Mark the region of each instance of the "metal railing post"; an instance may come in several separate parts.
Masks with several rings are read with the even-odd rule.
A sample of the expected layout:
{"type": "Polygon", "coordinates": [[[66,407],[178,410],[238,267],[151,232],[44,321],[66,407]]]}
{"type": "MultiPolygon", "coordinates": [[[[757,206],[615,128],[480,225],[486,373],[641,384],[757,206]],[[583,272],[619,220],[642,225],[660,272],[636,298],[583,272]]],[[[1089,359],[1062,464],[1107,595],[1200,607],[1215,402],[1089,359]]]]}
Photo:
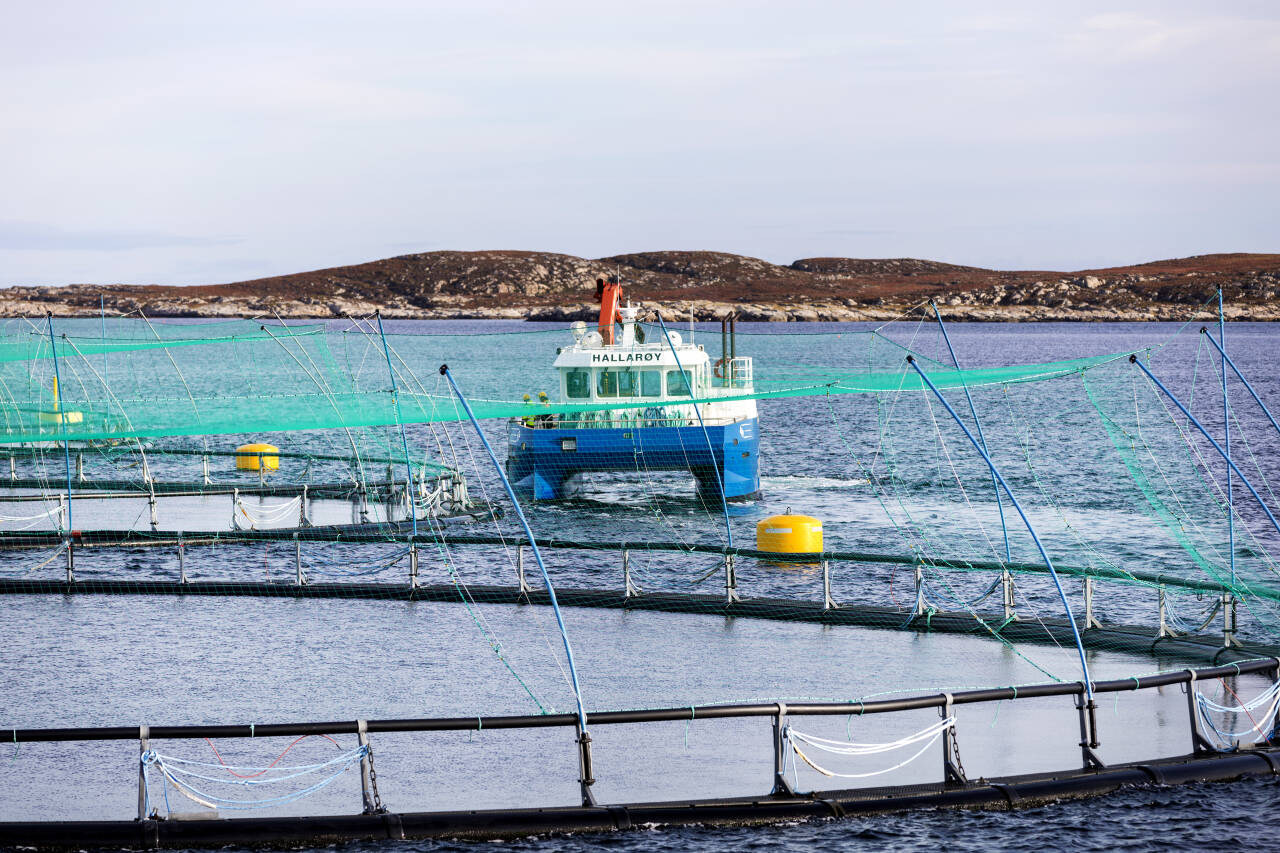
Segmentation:
{"type": "Polygon", "coordinates": [[[531,589],[528,585],[525,573],[525,554],[523,545],[517,546],[516,563],[516,567],[519,591],[520,596],[527,601],[531,589]]]}
{"type": "MultiPolygon", "coordinates": [[[[956,746],[955,724],[953,720],[952,726],[942,732],[942,740],[943,748],[942,752],[944,781],[944,787],[955,785],[965,786],[969,783],[961,765],[956,746]]],[[[944,721],[952,716],[953,702],[952,693],[943,693],[944,703],[939,709],[940,716],[944,721]]]]}
{"type": "Polygon", "coordinates": [[[304,483],[300,496],[300,502],[298,526],[303,528],[311,526],[310,520],[307,515],[308,485],[304,483]]]}
{"type": "Polygon", "coordinates": [[[370,745],[367,734],[367,721],[360,718],[357,722],[357,732],[359,745],[366,748],[366,752],[361,758],[360,765],[363,814],[377,814],[386,810],[381,807],[376,791],[376,785],[370,753],[370,745]]]}
{"type": "Polygon", "coordinates": [[[75,474],[77,482],[84,482],[85,478],[85,469],[83,452],[78,452],[76,456],[75,467],[75,474]]]}
{"type": "Polygon", "coordinates": [[[829,560],[824,559],[821,564],[822,568],[823,587],[824,595],[824,611],[838,609],[839,605],[834,600],[831,593],[830,564],[829,560]]]}
{"type": "Polygon", "coordinates": [[[1191,741],[1192,739],[1193,754],[1198,755],[1219,752],[1204,734],[1200,720],[1196,686],[1197,675],[1195,669],[1188,669],[1188,682],[1183,686],[1187,696],[1191,741]]]}
{"type": "Polygon", "coordinates": [[[794,796],[796,792],[786,778],[785,773],[786,768],[787,730],[787,707],[785,703],[779,702],[772,723],[772,728],[774,759],[774,778],[772,794],[794,796]]]}
{"type": "Polygon", "coordinates": [[[741,601],[737,592],[736,573],[734,562],[734,555],[730,552],[724,553],[725,583],[725,596],[726,604],[731,604],[741,601]]]}
{"type": "Polygon", "coordinates": [[[179,583],[185,585],[189,582],[185,569],[184,546],[183,538],[180,533],[177,538],[177,553],[180,576],[179,583]]]}
{"type": "Polygon", "coordinates": [[[1231,592],[1223,593],[1221,605],[1223,612],[1223,648],[1239,647],[1241,643],[1235,638],[1238,628],[1236,607],[1237,601],[1231,592]]]}
{"type": "Polygon", "coordinates": [[[1012,573],[1005,567],[1002,568],[1001,580],[1002,603],[1004,618],[1006,622],[1016,620],[1014,589],[1012,573]]]}
{"type": "Polygon", "coordinates": [[[622,559],[624,579],[624,598],[629,599],[638,596],[641,591],[633,582],[631,572],[631,566],[630,549],[624,547],[622,551],[622,559]]]}
{"type": "Polygon", "coordinates": [[[143,762],[143,757],[149,750],[149,726],[142,724],[139,728],[138,779],[137,820],[142,821],[148,820],[148,790],[146,774],[146,766],[143,762]]]}
{"type": "Polygon", "coordinates": [[[416,542],[411,542],[409,547],[410,585],[411,589],[418,589],[420,585],[419,582],[419,567],[418,552],[416,546],[416,542]]]}
{"type": "Polygon", "coordinates": [[[1084,770],[1095,769],[1102,769],[1106,766],[1097,755],[1095,751],[1100,745],[1097,733],[1096,704],[1088,692],[1084,683],[1080,681],[1080,692],[1076,698],[1076,706],[1079,718],[1080,740],[1079,744],[1082,756],[1082,762],[1084,770]]]}
{"type": "Polygon", "coordinates": [[[597,802],[592,791],[594,783],[592,752],[591,748],[592,740],[590,734],[579,725],[577,729],[577,738],[579,766],[579,778],[581,801],[584,807],[597,807],[597,802]]]}
{"type": "Polygon", "coordinates": [[[1084,604],[1085,609],[1084,628],[1085,630],[1102,627],[1095,617],[1094,612],[1094,587],[1095,579],[1091,576],[1085,575],[1083,582],[1084,604]]]}
{"type": "Polygon", "coordinates": [[[303,571],[300,538],[296,531],[293,535],[295,549],[295,585],[302,586],[307,583],[307,579],[303,571]]]}
{"type": "Polygon", "coordinates": [[[923,564],[917,563],[915,570],[915,597],[914,616],[922,616],[926,614],[927,608],[924,593],[924,571],[923,564]]]}
{"type": "Polygon", "coordinates": [[[1169,627],[1167,619],[1167,612],[1166,591],[1163,585],[1158,587],[1158,628],[1157,639],[1164,638],[1169,638],[1177,636],[1177,632],[1169,627]]]}
{"type": "Polygon", "coordinates": [[[69,585],[75,583],[74,564],[74,547],[71,536],[69,531],[64,541],[66,550],[66,581],[69,585]]]}
{"type": "Polygon", "coordinates": [[[212,484],[210,469],[209,458],[207,455],[202,455],[202,477],[204,485],[208,485],[212,484]]]}

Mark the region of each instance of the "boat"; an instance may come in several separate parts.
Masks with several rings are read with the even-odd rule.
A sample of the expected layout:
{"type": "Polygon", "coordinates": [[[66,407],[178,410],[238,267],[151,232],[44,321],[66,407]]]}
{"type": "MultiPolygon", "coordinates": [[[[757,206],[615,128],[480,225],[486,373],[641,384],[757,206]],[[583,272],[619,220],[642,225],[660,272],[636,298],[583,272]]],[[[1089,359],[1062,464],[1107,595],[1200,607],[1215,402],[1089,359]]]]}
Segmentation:
{"type": "Polygon", "coordinates": [[[584,473],[685,470],[694,475],[702,498],[746,502],[759,494],[759,425],[755,399],[742,399],[753,392],[753,359],[736,355],[735,330],[731,320],[722,321],[721,352],[717,360],[695,341],[691,325],[688,342],[676,331],[648,326],[638,321],[639,308],[623,303],[620,280],[597,280],[596,294],[601,306],[597,328],[591,331],[581,320],[571,326],[572,343],[557,350],[558,403],[597,406],[587,411],[551,414],[550,396],[527,401],[530,413],[508,422],[507,476],[519,491],[541,501],[567,498],[584,473]]]}

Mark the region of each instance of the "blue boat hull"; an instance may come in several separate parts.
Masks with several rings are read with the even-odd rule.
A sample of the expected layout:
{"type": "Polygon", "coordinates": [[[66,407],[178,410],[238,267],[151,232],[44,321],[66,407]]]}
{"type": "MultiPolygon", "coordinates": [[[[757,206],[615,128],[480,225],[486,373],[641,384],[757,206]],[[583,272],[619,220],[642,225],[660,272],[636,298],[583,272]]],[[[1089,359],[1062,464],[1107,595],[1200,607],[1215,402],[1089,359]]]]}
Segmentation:
{"type": "Polygon", "coordinates": [[[687,470],[697,479],[702,495],[719,499],[722,482],[725,500],[749,500],[759,493],[758,454],[759,434],[758,419],[752,418],[725,425],[707,426],[705,434],[701,426],[655,426],[589,429],[533,428],[518,422],[509,424],[507,474],[516,489],[540,499],[563,499],[567,480],[576,474],[598,471],[687,470]]]}

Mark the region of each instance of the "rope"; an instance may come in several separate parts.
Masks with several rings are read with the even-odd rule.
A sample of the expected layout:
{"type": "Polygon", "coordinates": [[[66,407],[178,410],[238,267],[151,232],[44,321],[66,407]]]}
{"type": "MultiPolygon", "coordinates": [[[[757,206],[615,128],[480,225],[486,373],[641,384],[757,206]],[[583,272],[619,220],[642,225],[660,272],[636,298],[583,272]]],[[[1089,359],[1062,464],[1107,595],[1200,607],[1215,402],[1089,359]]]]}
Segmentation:
{"type": "Polygon", "coordinates": [[[951,715],[921,731],[892,742],[882,743],[845,743],[802,733],[788,727],[784,734],[793,752],[814,770],[829,778],[860,779],[886,774],[902,768],[923,755],[948,730],[955,725],[955,716],[951,715]],[[925,741],[920,749],[904,760],[888,768],[856,774],[840,773],[819,765],[800,748],[797,741],[815,749],[837,755],[856,756],[879,754],[900,749],[925,741]]]}

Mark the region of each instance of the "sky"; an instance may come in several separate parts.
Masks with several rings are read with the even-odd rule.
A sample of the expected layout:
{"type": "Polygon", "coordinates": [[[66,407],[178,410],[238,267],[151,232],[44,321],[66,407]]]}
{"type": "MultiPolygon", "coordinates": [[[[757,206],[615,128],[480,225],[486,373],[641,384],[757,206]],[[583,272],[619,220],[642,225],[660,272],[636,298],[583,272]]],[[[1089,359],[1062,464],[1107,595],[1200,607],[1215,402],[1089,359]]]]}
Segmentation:
{"type": "Polygon", "coordinates": [[[6,3],[0,53],[0,284],[133,283],[198,284],[236,281],[434,250],[526,249],[595,257],[650,250],[717,250],[786,263],[803,256],[914,257],[1005,269],[1074,270],[1215,252],[1280,252],[1280,4],[1272,2],[749,2],[491,2],[468,0],[331,2],[68,2],[6,3]]]}

